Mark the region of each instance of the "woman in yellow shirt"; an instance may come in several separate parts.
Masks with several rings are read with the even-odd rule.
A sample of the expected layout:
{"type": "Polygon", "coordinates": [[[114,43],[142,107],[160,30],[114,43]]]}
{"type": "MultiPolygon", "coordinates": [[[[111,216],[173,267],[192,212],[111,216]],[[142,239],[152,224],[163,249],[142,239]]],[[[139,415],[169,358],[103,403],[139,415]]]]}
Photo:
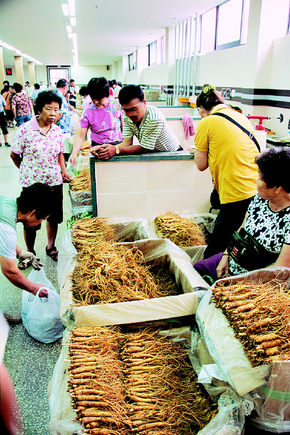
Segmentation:
{"type": "Polygon", "coordinates": [[[198,169],[202,172],[209,167],[220,199],[220,211],[217,217],[214,229],[203,257],[207,258],[225,249],[232,234],[241,226],[249,204],[256,192],[256,181],[258,177],[258,170],[254,159],[259,152],[258,147],[243,129],[254,135],[253,127],[249,120],[243,115],[225,105],[223,97],[210,85],[204,85],[201,93],[197,98],[196,104],[202,118],[197,127],[195,139],[195,162],[198,169]]]}

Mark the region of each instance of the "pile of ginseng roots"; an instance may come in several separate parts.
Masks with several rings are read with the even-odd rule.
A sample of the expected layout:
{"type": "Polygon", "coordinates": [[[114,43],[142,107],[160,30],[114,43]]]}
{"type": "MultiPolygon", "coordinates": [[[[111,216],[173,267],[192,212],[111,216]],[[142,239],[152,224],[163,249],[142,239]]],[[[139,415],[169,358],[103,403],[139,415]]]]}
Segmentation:
{"type": "Polygon", "coordinates": [[[75,176],[70,183],[70,188],[73,192],[90,191],[91,191],[91,184],[90,169],[82,169],[84,170],[80,171],[79,175],[75,176]]]}
{"type": "Polygon", "coordinates": [[[188,218],[179,216],[180,215],[170,212],[165,213],[165,214],[157,216],[154,220],[155,227],[157,235],[162,238],[167,238],[179,246],[193,246],[204,245],[206,244],[205,237],[201,228],[192,220],[188,218]]]}
{"type": "Polygon", "coordinates": [[[200,387],[186,353],[180,345],[158,335],[158,331],[147,329],[139,332],[123,334],[118,328],[105,328],[79,327],[72,330],[69,346],[70,363],[69,370],[69,390],[77,416],[76,420],[82,424],[87,434],[125,434],[186,435],[195,434],[209,422],[217,412],[216,405],[212,404],[208,395],[200,387]]]}
{"type": "Polygon", "coordinates": [[[159,266],[159,270],[153,265],[147,267],[142,251],[135,247],[130,248],[116,243],[116,234],[105,218],[90,218],[77,221],[72,228],[72,238],[78,253],[76,258],[77,262],[71,278],[74,304],[91,305],[98,303],[112,303],[146,299],[179,294],[180,291],[174,280],[168,273],[166,266],[159,266]]]}
{"type": "Polygon", "coordinates": [[[85,156],[89,156],[90,152],[90,147],[91,149],[90,142],[88,141],[84,141],[81,147],[80,151],[80,155],[85,156]]]}
{"type": "Polygon", "coordinates": [[[220,284],[212,289],[213,293],[213,298],[216,306],[221,308],[235,332],[236,337],[240,339],[244,347],[245,352],[254,366],[264,364],[274,360],[287,360],[290,356],[290,326],[289,322],[290,310],[290,296],[287,283],[276,280],[272,280],[265,283],[256,283],[244,280],[231,283],[228,285],[220,284]]]}

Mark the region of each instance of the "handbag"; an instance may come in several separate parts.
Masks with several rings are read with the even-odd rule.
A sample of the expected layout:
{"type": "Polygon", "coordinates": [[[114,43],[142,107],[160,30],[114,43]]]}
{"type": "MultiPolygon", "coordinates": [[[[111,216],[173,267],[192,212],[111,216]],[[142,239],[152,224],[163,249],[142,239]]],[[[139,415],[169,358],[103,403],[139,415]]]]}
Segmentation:
{"type": "Polygon", "coordinates": [[[238,232],[234,232],[229,243],[227,250],[230,256],[242,267],[248,270],[252,270],[259,269],[266,267],[275,262],[279,255],[279,253],[274,253],[267,250],[252,236],[243,228],[238,232]]]}

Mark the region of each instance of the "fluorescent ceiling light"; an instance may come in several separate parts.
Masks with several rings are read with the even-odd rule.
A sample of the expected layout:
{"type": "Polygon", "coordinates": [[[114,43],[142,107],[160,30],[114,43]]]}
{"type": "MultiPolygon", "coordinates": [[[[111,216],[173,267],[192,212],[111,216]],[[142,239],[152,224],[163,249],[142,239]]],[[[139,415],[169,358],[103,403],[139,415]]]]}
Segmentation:
{"type": "Polygon", "coordinates": [[[9,50],[11,50],[15,51],[16,49],[12,46],[10,44],[3,42],[5,41],[0,41],[0,45],[5,48],[9,50]]]}
{"type": "Polygon", "coordinates": [[[67,3],[62,3],[62,7],[63,13],[65,16],[69,16],[69,8],[67,3]]]}
{"type": "Polygon", "coordinates": [[[76,17],[72,16],[74,17],[70,17],[70,20],[71,26],[75,26],[76,24],[76,17]]]}
{"type": "Polygon", "coordinates": [[[72,33],[72,27],[68,25],[67,27],[66,25],[66,30],[68,33],[72,33]]]}
{"type": "Polygon", "coordinates": [[[75,1],[73,0],[68,0],[68,4],[69,12],[70,16],[74,16],[76,15],[75,12],[75,1]]]}
{"type": "Polygon", "coordinates": [[[72,33],[68,33],[68,36],[71,40],[72,38],[72,33]]]}

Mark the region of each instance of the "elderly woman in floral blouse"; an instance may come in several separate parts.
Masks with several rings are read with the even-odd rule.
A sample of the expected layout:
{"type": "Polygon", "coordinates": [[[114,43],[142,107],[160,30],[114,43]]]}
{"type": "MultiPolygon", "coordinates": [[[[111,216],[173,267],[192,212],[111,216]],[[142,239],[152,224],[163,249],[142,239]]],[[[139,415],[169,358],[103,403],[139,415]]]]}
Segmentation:
{"type": "MultiPolygon", "coordinates": [[[[60,97],[54,91],[44,91],[39,94],[35,102],[35,105],[38,115],[20,127],[19,128],[12,148],[11,157],[14,163],[20,170],[20,183],[24,189],[37,182],[43,183],[53,187],[55,199],[55,208],[53,213],[47,220],[47,229],[48,243],[46,247],[46,252],[54,261],[58,261],[58,252],[55,246],[58,224],[62,222],[63,218],[62,202],[63,200],[63,181],[70,182],[71,178],[65,167],[65,163],[63,153],[64,151],[62,130],[55,123],[62,102],[60,97]]],[[[34,247],[36,232],[40,227],[26,227],[24,230],[24,236],[28,251],[35,254],[34,247]]]]}

